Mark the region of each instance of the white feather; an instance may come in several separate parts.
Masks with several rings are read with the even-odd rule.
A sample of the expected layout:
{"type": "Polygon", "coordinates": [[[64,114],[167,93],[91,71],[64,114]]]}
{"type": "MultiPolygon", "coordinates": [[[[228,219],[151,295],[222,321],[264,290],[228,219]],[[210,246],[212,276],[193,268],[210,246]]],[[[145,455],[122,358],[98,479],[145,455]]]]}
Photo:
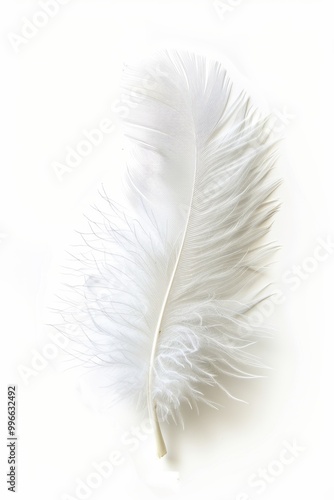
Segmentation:
{"type": "Polygon", "coordinates": [[[140,216],[134,217],[104,197],[109,209],[99,211],[103,219],[92,224],[92,234],[84,238],[87,244],[78,271],[85,274],[85,281],[79,288],[79,295],[64,313],[66,321],[73,320],[81,325],[84,347],[79,353],[106,370],[112,393],[118,397],[130,397],[141,407],[147,408],[155,425],[159,457],[166,453],[159,422],[172,418],[182,421],[182,406],[184,402],[195,408],[200,401],[212,404],[205,391],[205,387],[217,385],[230,394],[223,382],[224,375],[253,376],[248,371],[261,364],[249,347],[261,332],[252,328],[248,320],[249,313],[267,295],[259,276],[274,247],[263,241],[278,203],[270,198],[278,184],[270,175],[276,154],[271,140],[267,135],[267,120],[259,118],[245,93],[238,93],[222,65],[195,55],[174,53],[164,53],[153,67],[153,76],[147,81],[147,70],[125,70],[124,89],[137,105],[131,112],[125,128],[130,152],[127,173],[128,193],[140,216]]]}

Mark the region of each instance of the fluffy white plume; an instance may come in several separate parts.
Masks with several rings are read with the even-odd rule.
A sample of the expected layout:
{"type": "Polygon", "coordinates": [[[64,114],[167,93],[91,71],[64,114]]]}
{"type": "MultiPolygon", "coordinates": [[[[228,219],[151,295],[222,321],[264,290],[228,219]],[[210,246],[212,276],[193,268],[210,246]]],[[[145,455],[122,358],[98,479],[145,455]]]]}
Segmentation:
{"type": "Polygon", "coordinates": [[[193,54],[163,53],[150,70],[126,69],[124,79],[124,90],[135,104],[125,126],[129,152],[127,175],[128,194],[137,209],[135,218],[104,196],[108,209],[100,209],[101,219],[91,225],[92,233],[85,236],[85,248],[80,258],[79,274],[84,278],[77,295],[64,313],[65,320],[77,322],[82,332],[80,354],[106,370],[113,396],[133,398],[138,406],[146,408],[155,424],[159,457],[166,452],[159,424],[170,417],[182,420],[182,403],[186,402],[192,407],[203,401],[209,403],[204,387],[218,385],[229,394],[224,382],[224,374],[247,377],[260,362],[249,347],[262,331],[253,329],[248,320],[249,313],[267,294],[259,277],[274,248],[264,240],[278,203],[271,196],[279,183],[270,176],[276,154],[268,132],[267,120],[261,119],[244,92],[238,92],[222,65],[193,54]]]}

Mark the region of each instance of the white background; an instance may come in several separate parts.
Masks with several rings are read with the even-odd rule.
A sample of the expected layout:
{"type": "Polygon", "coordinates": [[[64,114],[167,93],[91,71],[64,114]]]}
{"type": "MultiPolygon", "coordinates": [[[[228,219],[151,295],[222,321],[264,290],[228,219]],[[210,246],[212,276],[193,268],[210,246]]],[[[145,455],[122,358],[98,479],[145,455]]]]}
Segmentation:
{"type": "Polygon", "coordinates": [[[20,35],[26,19],[33,20],[41,9],[37,1],[1,2],[1,138],[0,233],[1,381],[1,497],[6,489],[6,384],[18,384],[18,498],[35,500],[77,498],[75,491],[79,479],[86,482],[91,473],[96,472],[92,463],[106,461],[113,450],[118,450],[124,461],[87,497],[96,499],[169,498],[208,498],[222,500],[333,498],[334,490],[331,465],[333,449],[332,368],[333,331],[332,318],[334,252],[331,248],[320,262],[313,262],[319,239],[334,241],[332,188],[333,150],[333,40],[331,1],[320,0],[227,0],[218,6],[211,0],[146,1],[136,0],[71,0],[15,50],[12,34],[20,35]],[[59,268],[73,236],[90,204],[95,203],[102,181],[111,196],[117,195],[121,168],[124,163],[117,105],[123,63],[162,47],[179,47],[229,59],[274,112],[285,117],[280,173],[285,182],[282,191],[283,208],[277,220],[275,236],[283,247],[276,269],[277,286],[285,298],[270,318],[278,330],[266,357],[273,369],[265,380],[248,382],[238,389],[249,402],[248,406],[227,400],[224,410],[186,417],[186,429],[164,428],[172,453],[158,464],[153,454],[150,434],[142,430],[140,446],[134,453],[121,439],[136,421],[120,423],[116,411],[101,415],[86,394],[79,393],[77,373],[67,369],[60,351],[24,381],[17,367],[33,367],[34,357],[51,342],[47,311],[61,279],[59,268]],[[53,162],[63,162],[68,147],[75,147],[83,137],[83,129],[95,129],[103,119],[109,119],[115,127],[79,166],[58,179],[53,162]],[[261,494],[248,480],[262,468],[270,469],[261,494]],[[299,451],[290,463],[281,465],[287,443],[297,443],[299,451]]]}

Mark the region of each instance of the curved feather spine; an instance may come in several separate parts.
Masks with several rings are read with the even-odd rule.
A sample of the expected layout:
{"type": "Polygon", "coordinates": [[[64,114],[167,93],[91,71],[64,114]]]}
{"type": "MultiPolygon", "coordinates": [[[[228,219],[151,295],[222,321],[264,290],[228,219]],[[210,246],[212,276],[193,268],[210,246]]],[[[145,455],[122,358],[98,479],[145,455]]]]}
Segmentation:
{"type": "Polygon", "coordinates": [[[161,332],[161,325],[166,307],[174,281],[176,273],[182,253],[187,233],[190,217],[194,193],[195,182],[197,169],[195,165],[194,172],[192,192],[185,227],[183,234],[181,243],[168,286],[164,297],[155,332],[153,341],[149,367],[148,380],[148,407],[150,416],[154,423],[155,437],[156,438],[157,452],[160,459],[167,453],[166,445],[163,438],[159,421],[156,410],[156,406],[153,400],[152,394],[153,382],[154,364],[158,343],[159,336],[161,332]]]}
{"type": "Polygon", "coordinates": [[[276,186],[267,176],[274,162],[270,150],[272,144],[264,138],[266,122],[254,115],[249,98],[234,85],[221,64],[208,61],[197,55],[173,53],[161,57],[162,79],[157,78],[156,86],[145,89],[145,73],[140,69],[125,73],[125,89],[139,105],[132,108],[125,132],[130,139],[128,173],[130,199],[137,201],[135,213],[117,208],[108,199],[112,213],[102,212],[103,222],[91,228],[93,234],[82,254],[84,269],[80,269],[81,299],[73,302],[74,313],[70,310],[66,316],[82,325],[83,340],[89,361],[96,362],[106,370],[108,387],[113,400],[131,399],[137,408],[149,413],[154,428],[159,456],[164,456],[166,449],[160,425],[169,419],[182,421],[182,402],[197,409],[197,404],[204,402],[212,406],[204,388],[216,386],[238,401],[225,387],[225,375],[253,377],[252,371],[261,367],[258,356],[248,349],[264,330],[248,321],[248,315],[257,304],[268,297],[266,289],[259,281],[265,270],[263,265],[271,254],[272,246],[258,243],[269,231],[268,221],[276,211],[277,202],[268,200],[276,186]]]}
{"type": "MultiPolygon", "coordinates": [[[[189,148],[192,143],[196,153],[188,164],[192,170],[191,194],[181,241],[173,267],[159,309],[150,351],[147,381],[147,402],[149,413],[154,424],[159,457],[167,453],[161,432],[154,392],[156,379],[161,386],[164,375],[161,371],[161,363],[155,367],[161,337],[163,322],[183,253],[191,219],[191,241],[194,237],[194,224],[200,223],[204,242],[199,242],[195,233],[195,244],[203,247],[204,259],[199,259],[190,249],[190,257],[197,264],[197,272],[203,273],[209,259],[212,266],[220,264],[228,266],[231,259],[231,268],[220,268],[221,277],[225,278],[226,288],[230,281],[233,288],[239,277],[240,286],[247,284],[242,275],[250,265],[242,262],[248,251],[247,247],[252,245],[267,232],[261,226],[271,215],[269,209],[264,209],[264,203],[271,191],[264,181],[270,169],[264,161],[268,155],[268,146],[260,141],[254,149],[250,146],[253,140],[259,141],[265,128],[265,120],[252,121],[249,98],[244,91],[239,93],[230,105],[229,100],[232,84],[221,66],[206,64],[203,59],[194,57],[189,75],[189,58],[187,70],[183,65],[182,57],[177,53],[166,58],[180,86],[175,85],[173,106],[170,106],[169,95],[163,93],[166,85],[167,92],[171,92],[172,86],[168,87],[174,78],[170,74],[162,85],[162,92],[137,94],[152,107],[142,122],[140,115],[131,122],[132,130],[129,135],[133,143],[139,143],[138,157],[143,159],[129,174],[131,189],[146,203],[150,203],[150,196],[157,202],[164,202],[164,194],[168,198],[177,186],[172,183],[167,186],[158,181],[158,196],[147,188],[145,169],[156,178],[155,165],[160,166],[158,159],[161,154],[164,174],[173,165],[167,161],[170,148],[168,138],[175,144],[182,156],[183,145],[177,144],[173,127],[175,117],[169,122],[171,109],[175,111],[175,103],[183,109],[176,119],[181,121],[187,119],[187,126],[192,129],[191,134],[186,133],[185,141],[189,148]],[[199,189],[218,181],[224,170],[231,169],[230,178],[227,182],[226,199],[221,199],[221,189],[209,196],[210,205],[203,199],[199,198],[199,189]],[[227,219],[226,227],[220,227],[214,219],[214,226],[218,230],[217,234],[211,233],[210,223],[204,227],[203,222],[210,214],[215,203],[222,214],[222,220],[227,219]],[[222,237],[233,242],[226,245],[228,250],[223,260],[217,249],[222,246],[222,237]],[[256,237],[246,229],[243,237],[239,231],[247,225],[253,225],[256,237]],[[205,117],[205,107],[200,105],[202,99],[210,106],[205,117]],[[240,243],[247,252],[242,256],[238,247],[240,243]],[[231,164],[222,165],[222,158],[227,158],[231,164]],[[157,110],[157,104],[160,100],[164,111],[157,110]],[[216,76],[220,84],[220,90],[213,82],[216,76]],[[214,91],[218,100],[213,104],[212,98],[214,91]],[[255,189],[255,197],[250,195],[250,189],[255,189]],[[206,243],[205,239],[211,242],[211,250],[206,243]],[[208,129],[204,127],[208,116],[208,129]],[[201,151],[201,160],[198,156],[199,147],[201,151]],[[236,175],[235,184],[231,180],[236,175]],[[205,95],[208,80],[208,93],[205,95]],[[218,114],[214,108],[217,103],[218,114]],[[196,198],[194,207],[195,188],[196,198]]],[[[215,378],[209,370],[202,370],[198,365],[197,372],[210,384],[215,378]]],[[[179,285],[183,275],[181,270],[175,296],[185,300],[179,285]]],[[[184,289],[191,294],[189,286],[190,269],[186,267],[186,280],[184,289]]],[[[173,402],[173,393],[165,387],[165,398],[173,402]]],[[[212,276],[208,275],[208,291],[215,284],[212,276]]],[[[225,301],[228,296],[225,289],[221,298],[225,301]]],[[[215,369],[215,363],[208,358],[209,365],[215,369]]],[[[176,358],[175,364],[182,366],[176,358]]],[[[231,366],[237,373],[238,367],[231,366]]],[[[172,206],[170,197],[168,204],[172,206]]],[[[196,393],[193,385],[191,390],[196,393]]]]}

